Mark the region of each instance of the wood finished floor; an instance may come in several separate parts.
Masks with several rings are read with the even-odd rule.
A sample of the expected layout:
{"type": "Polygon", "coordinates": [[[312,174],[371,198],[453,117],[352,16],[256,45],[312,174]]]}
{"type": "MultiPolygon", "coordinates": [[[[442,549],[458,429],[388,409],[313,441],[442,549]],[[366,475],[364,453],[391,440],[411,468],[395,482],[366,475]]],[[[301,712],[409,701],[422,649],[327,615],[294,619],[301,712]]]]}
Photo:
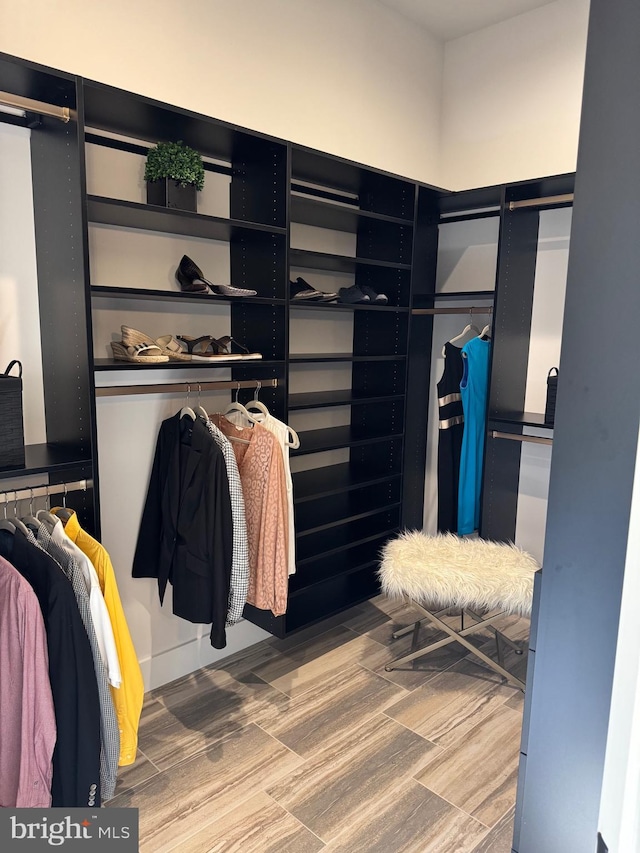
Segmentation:
{"type": "MultiPolygon", "coordinates": [[[[147,695],[140,725],[138,758],[133,766],[121,770],[115,795],[108,807],[139,807],[141,853],[316,853],[510,853],[523,702],[522,695],[454,643],[401,671],[385,672],[385,664],[409,650],[410,637],[392,640],[392,631],[418,618],[414,612],[381,596],[286,640],[270,639],[147,695]]],[[[529,621],[511,617],[496,625],[516,640],[526,639],[529,621]]],[[[524,667],[524,662],[510,651],[506,665],[524,667]]],[[[485,652],[494,648],[487,634],[485,652]]],[[[424,639],[437,635],[422,628],[424,639]]]]}

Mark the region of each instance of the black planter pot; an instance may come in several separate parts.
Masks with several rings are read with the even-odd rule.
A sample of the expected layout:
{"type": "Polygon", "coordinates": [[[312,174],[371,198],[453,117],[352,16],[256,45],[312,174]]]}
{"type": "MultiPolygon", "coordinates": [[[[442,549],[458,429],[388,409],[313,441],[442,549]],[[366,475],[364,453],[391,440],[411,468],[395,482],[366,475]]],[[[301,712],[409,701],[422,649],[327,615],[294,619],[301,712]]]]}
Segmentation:
{"type": "Polygon", "coordinates": [[[178,209],[193,212],[197,212],[197,192],[196,187],[192,185],[182,186],[176,181],[172,179],[166,178],[157,181],[147,182],[147,203],[174,209],[178,209]]]}

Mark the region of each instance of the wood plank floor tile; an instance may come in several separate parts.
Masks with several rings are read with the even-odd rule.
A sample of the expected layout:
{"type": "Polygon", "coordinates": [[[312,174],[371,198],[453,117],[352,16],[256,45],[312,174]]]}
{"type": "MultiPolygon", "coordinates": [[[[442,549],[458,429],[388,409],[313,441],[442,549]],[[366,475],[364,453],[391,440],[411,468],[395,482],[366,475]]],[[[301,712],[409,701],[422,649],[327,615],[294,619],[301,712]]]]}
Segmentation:
{"type": "Polygon", "coordinates": [[[181,853],[316,853],[325,847],[324,843],[275,802],[267,794],[260,792],[226,814],[190,838],[181,840],[175,851],[181,853]]]}
{"type": "Polygon", "coordinates": [[[349,620],[358,613],[361,605],[358,605],[353,608],[334,615],[317,623],[296,632],[285,638],[281,638],[273,637],[265,641],[271,647],[281,653],[288,654],[290,650],[322,635],[334,628],[341,626],[344,622],[349,620]]]}
{"type": "Polygon", "coordinates": [[[146,781],[158,773],[159,769],[139,750],[137,750],[134,764],[118,768],[117,780],[114,797],[126,790],[129,790],[146,781]]]}
{"type": "MultiPolygon", "coordinates": [[[[466,654],[466,650],[457,644],[453,643],[431,653],[420,659],[402,665],[402,668],[388,672],[384,669],[387,664],[411,651],[412,637],[409,635],[392,641],[391,645],[382,645],[376,642],[368,654],[361,659],[361,664],[367,668],[388,680],[408,690],[413,690],[428,683],[430,679],[462,660],[466,654]]],[[[420,637],[421,643],[423,636],[422,631],[420,637]]]]}
{"type": "Polygon", "coordinates": [[[408,610],[404,600],[394,600],[390,599],[385,602],[385,609],[373,603],[375,600],[368,601],[360,605],[356,612],[348,618],[344,618],[341,624],[360,634],[367,634],[393,620],[398,621],[397,614],[403,614],[408,610]]]}
{"type": "Polygon", "coordinates": [[[323,634],[298,645],[276,659],[254,670],[255,674],[269,683],[275,688],[292,697],[300,695],[336,673],[358,662],[377,649],[378,644],[341,626],[337,626],[323,634]]]}
{"type": "Polygon", "coordinates": [[[216,670],[179,685],[170,685],[163,704],[157,703],[141,724],[139,735],[139,747],[149,759],[162,770],[200,751],[221,738],[244,727],[251,722],[257,722],[273,714],[274,709],[285,709],[289,700],[286,696],[249,672],[245,680],[237,680],[222,670],[216,670]]]}
{"type": "Polygon", "coordinates": [[[227,812],[265,787],[276,784],[278,780],[298,767],[302,760],[252,723],[242,730],[216,743],[208,749],[191,758],[172,767],[131,791],[127,791],[109,802],[110,807],[139,807],[141,853],[163,853],[180,845],[182,841],[209,824],[219,821],[227,812]]]}
{"type": "Polygon", "coordinates": [[[503,679],[497,674],[481,669],[468,660],[464,660],[429,680],[428,684],[415,690],[385,711],[388,716],[442,747],[448,747],[464,736],[472,729],[492,710],[503,704],[516,692],[514,688],[505,686],[503,679]]]}
{"type": "Polygon", "coordinates": [[[422,784],[491,828],[515,801],[522,714],[503,705],[490,713],[462,740],[445,750],[430,757],[425,768],[413,776],[422,784]]]}
{"type": "Polygon", "coordinates": [[[514,808],[511,808],[498,822],[494,827],[477,846],[473,848],[472,853],[511,853],[514,830],[514,808]]]}
{"type": "Polygon", "coordinates": [[[475,845],[486,833],[486,827],[414,781],[409,781],[378,800],[378,809],[373,819],[358,820],[325,847],[326,853],[471,853],[475,845]]]}
{"type": "Polygon", "coordinates": [[[328,746],[280,781],[266,790],[274,799],[323,840],[328,841],[352,825],[356,819],[363,820],[367,811],[376,812],[380,798],[388,795],[406,779],[421,770],[431,754],[440,752],[439,748],[382,715],[377,716],[345,732],[328,746]]]}
{"type": "Polygon", "coordinates": [[[261,727],[297,753],[305,757],[311,756],[324,748],[335,738],[336,734],[356,726],[384,708],[407,692],[357,665],[340,671],[330,679],[326,679],[297,698],[293,699],[285,712],[274,713],[273,719],[261,723],[261,727]]]}

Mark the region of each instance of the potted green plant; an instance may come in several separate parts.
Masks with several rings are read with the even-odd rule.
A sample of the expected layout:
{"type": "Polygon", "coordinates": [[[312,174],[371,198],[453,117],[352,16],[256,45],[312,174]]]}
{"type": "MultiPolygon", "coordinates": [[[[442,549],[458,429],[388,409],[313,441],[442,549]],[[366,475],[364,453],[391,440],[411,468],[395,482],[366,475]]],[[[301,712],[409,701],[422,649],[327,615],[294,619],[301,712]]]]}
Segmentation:
{"type": "Polygon", "coordinates": [[[205,176],[201,155],[181,141],[176,142],[161,142],[149,151],[147,157],[144,178],[147,183],[147,202],[151,204],[197,212],[197,191],[202,190],[205,176]]]}

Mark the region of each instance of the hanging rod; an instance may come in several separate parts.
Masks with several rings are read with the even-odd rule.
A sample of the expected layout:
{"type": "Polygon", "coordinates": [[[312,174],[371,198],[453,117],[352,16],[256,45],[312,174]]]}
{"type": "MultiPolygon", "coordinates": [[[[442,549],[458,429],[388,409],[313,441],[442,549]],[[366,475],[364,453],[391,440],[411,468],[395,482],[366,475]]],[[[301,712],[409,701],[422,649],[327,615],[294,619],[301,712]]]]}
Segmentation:
{"type": "Polygon", "coordinates": [[[511,211],[522,208],[538,207],[562,204],[568,203],[572,203],[574,199],[574,193],[567,193],[539,198],[519,200],[509,202],[508,209],[511,211]]]}
{"type": "Polygon", "coordinates": [[[0,104],[2,105],[56,118],[66,123],[77,119],[77,111],[68,107],[62,107],[53,105],[40,101],[1,91],[0,92],[0,104]]]}
{"type": "Polygon", "coordinates": [[[8,504],[28,499],[35,499],[39,497],[46,497],[57,494],[64,494],[75,491],[86,491],[92,487],[92,480],[85,479],[68,483],[62,483],[15,490],[9,490],[0,492],[0,503],[8,504]]]}
{"type": "Polygon", "coordinates": [[[472,307],[426,308],[412,309],[411,314],[414,315],[428,315],[451,314],[461,314],[465,315],[476,314],[482,314],[487,315],[493,313],[493,306],[481,307],[474,306],[472,307]]]}
{"type": "Polygon", "coordinates": [[[172,393],[188,393],[192,391],[209,391],[214,390],[256,388],[278,388],[278,380],[275,378],[262,380],[224,380],[209,382],[199,382],[121,386],[104,386],[95,388],[96,397],[123,396],[145,394],[172,393]]]}
{"type": "Polygon", "coordinates": [[[527,442],[539,444],[549,445],[553,444],[553,440],[551,438],[547,438],[525,435],[514,433],[509,433],[497,431],[491,431],[490,434],[493,439],[503,439],[522,442],[527,442]]]}

